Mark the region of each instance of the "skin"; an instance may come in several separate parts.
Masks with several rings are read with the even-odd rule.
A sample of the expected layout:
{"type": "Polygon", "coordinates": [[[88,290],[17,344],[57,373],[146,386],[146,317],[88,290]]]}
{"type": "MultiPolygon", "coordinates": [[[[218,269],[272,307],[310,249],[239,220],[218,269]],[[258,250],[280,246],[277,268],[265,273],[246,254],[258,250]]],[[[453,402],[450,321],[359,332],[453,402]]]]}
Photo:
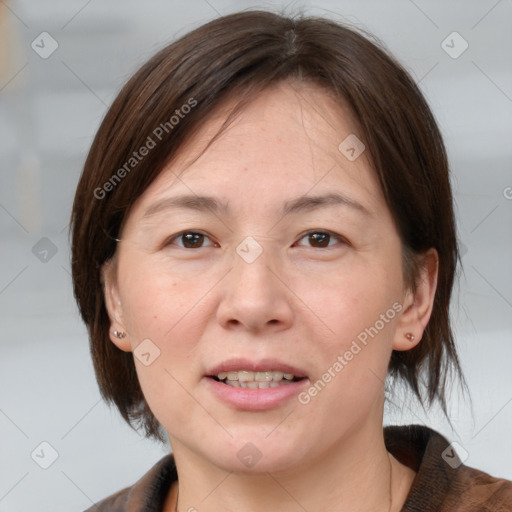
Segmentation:
{"type": "MultiPolygon", "coordinates": [[[[391,471],[393,510],[400,510],[416,473],[387,454],[382,433],[385,376],[392,350],[409,350],[419,342],[430,317],[436,284],[438,259],[434,249],[426,253],[416,294],[407,289],[402,276],[401,241],[366,152],[351,162],[337,149],[341,141],[359,129],[350,111],[318,86],[285,82],[263,92],[198,160],[193,161],[223,122],[231,103],[226,103],[154,181],[134,205],[124,225],[116,256],[104,266],[105,297],[112,328],[128,333],[125,339],[110,338],[123,351],[134,351],[141,341],[149,338],[161,353],[148,367],[134,358],[141,387],[152,410],[168,434],[179,472],[178,510],[249,512],[271,509],[287,512],[328,510],[385,511],[389,508],[391,471]],[[275,357],[305,370],[311,384],[317,381],[350,346],[353,340],[397,302],[403,307],[306,406],[294,398],[268,411],[241,411],[220,401],[211,393],[203,378],[208,368],[232,357],[260,358],[275,357]],[[230,204],[230,214],[166,209],[145,218],[144,213],[159,200],[189,193],[213,196],[230,204]],[[315,196],[337,191],[366,207],[369,214],[338,204],[284,216],[279,212],[284,202],[304,195],[315,196]],[[247,263],[235,250],[248,235],[254,238],[264,251],[253,263],[247,263]],[[243,465],[236,454],[249,441],[261,452],[261,459],[251,469],[243,465]],[[188,229],[207,235],[195,240],[195,249],[181,237],[171,238],[188,229]],[[305,234],[320,230],[337,234],[321,244],[305,234]],[[413,343],[405,338],[408,331],[416,336],[413,343]]],[[[174,510],[175,492],[169,494],[165,510],[174,510]]]]}

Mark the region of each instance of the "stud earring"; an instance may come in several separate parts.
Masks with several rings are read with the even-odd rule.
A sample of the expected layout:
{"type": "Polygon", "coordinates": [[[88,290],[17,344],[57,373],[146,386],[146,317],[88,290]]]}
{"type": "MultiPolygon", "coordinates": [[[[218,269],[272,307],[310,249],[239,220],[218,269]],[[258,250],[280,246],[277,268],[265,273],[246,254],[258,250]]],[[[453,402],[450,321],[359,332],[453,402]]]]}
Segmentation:
{"type": "Polygon", "coordinates": [[[415,340],[415,336],[411,333],[406,333],[405,336],[407,339],[407,340],[411,342],[415,340]]]}
{"type": "Polygon", "coordinates": [[[123,339],[126,335],[126,334],[127,333],[115,330],[114,329],[113,334],[114,336],[119,339],[123,339]]]}

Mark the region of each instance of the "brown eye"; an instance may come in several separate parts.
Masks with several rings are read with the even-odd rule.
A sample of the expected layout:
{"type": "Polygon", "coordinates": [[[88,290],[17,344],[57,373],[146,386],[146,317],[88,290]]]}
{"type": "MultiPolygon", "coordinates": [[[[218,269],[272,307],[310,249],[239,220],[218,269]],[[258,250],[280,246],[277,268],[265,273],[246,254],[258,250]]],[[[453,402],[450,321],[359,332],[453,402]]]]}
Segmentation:
{"type": "Polygon", "coordinates": [[[304,235],[301,239],[307,239],[310,244],[310,247],[317,248],[325,248],[333,246],[332,240],[339,242],[344,242],[344,239],[340,236],[328,231],[310,231],[304,235]]]}
{"type": "Polygon", "coordinates": [[[170,245],[175,243],[179,246],[185,249],[197,249],[202,248],[205,240],[209,240],[205,234],[199,232],[193,231],[186,231],[172,237],[167,241],[165,245],[170,245]],[[176,243],[178,240],[180,243],[176,243]]]}

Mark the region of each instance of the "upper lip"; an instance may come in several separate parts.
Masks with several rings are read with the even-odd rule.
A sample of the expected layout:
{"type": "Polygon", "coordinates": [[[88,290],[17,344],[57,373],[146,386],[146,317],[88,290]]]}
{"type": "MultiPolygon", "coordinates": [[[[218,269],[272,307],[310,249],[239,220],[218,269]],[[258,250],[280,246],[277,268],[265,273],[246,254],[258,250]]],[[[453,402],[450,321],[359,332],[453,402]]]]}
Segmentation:
{"type": "Polygon", "coordinates": [[[276,359],[267,358],[256,361],[243,358],[232,358],[214,366],[207,370],[206,376],[215,376],[222,372],[237,371],[243,370],[256,372],[271,371],[278,371],[292,374],[297,378],[308,377],[304,370],[276,359]]]}

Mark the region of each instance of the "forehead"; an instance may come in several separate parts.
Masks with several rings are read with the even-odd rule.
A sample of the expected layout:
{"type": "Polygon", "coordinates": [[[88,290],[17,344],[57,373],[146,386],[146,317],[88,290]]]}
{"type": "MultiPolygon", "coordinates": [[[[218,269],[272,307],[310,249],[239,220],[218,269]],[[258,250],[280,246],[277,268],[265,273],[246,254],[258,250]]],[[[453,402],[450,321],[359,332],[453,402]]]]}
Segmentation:
{"type": "MultiPolygon", "coordinates": [[[[361,133],[354,115],[345,103],[318,86],[295,82],[283,82],[265,90],[249,103],[234,120],[205,151],[207,145],[220,129],[236,102],[236,98],[229,99],[217,108],[194,136],[189,139],[138,200],[135,210],[142,210],[155,201],[180,193],[217,196],[222,201],[243,203],[248,207],[249,198],[260,197],[269,208],[273,202],[276,206],[298,196],[331,192],[333,188],[357,196],[371,210],[375,210],[378,203],[384,200],[371,165],[369,154],[366,150],[356,159],[347,159],[347,154],[340,150],[340,145],[361,133]]],[[[255,201],[253,206],[261,208],[262,204],[255,201]]]]}

